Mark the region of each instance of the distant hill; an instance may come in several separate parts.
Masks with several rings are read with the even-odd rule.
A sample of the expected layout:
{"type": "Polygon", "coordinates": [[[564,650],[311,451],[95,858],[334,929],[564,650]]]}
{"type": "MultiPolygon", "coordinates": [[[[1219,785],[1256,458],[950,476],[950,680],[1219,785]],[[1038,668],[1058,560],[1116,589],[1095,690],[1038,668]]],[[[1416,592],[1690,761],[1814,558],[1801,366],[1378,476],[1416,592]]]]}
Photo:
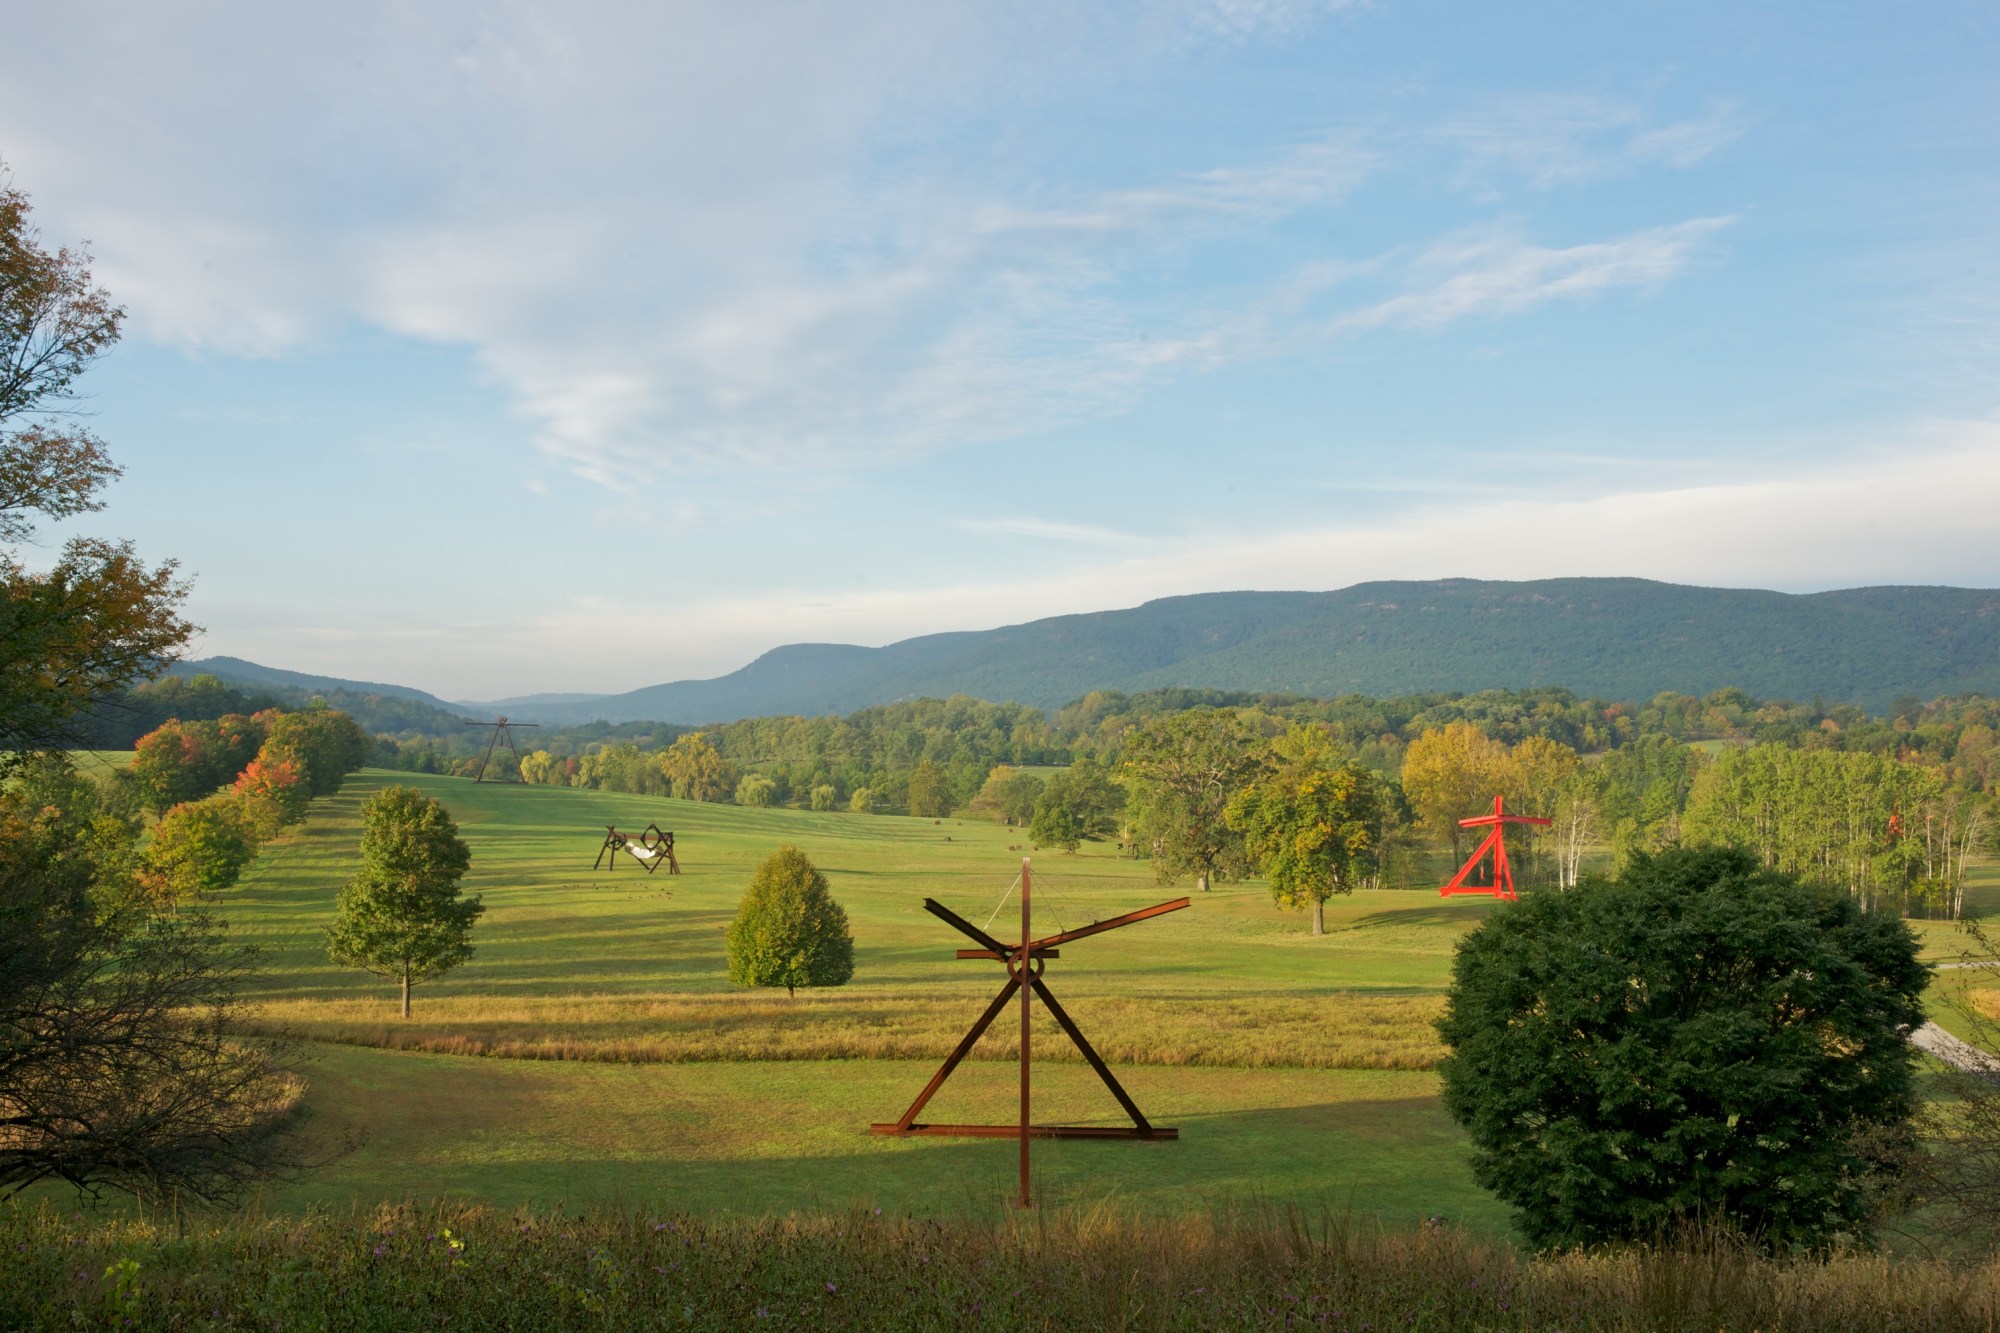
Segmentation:
{"type": "Polygon", "coordinates": [[[268,686],[322,693],[334,691],[410,700],[444,710],[463,711],[463,706],[450,703],[418,689],[388,684],[357,681],[268,667],[236,657],[218,656],[170,664],[167,673],[187,678],[207,673],[232,684],[268,686]]]}
{"type": "Polygon", "coordinates": [[[1697,694],[1736,685],[1759,697],[1858,703],[1878,710],[1898,696],[2000,691],[2000,590],[1885,586],[1805,595],[1691,587],[1634,579],[1571,579],[1517,582],[1455,580],[1367,583],[1332,592],[1230,592],[1159,599],[1131,609],[1050,618],[991,630],[922,636],[878,648],[825,644],[780,646],[727,676],[665,684],[570,704],[520,702],[515,714],[526,720],[717,722],[768,714],[841,712],[911,698],[957,693],[1055,707],[1095,689],[1137,690],[1169,685],[1328,695],[1562,685],[1584,695],[1641,700],[1668,689],[1697,694]]]}
{"type": "Polygon", "coordinates": [[[570,724],[592,721],[722,722],[759,715],[840,713],[906,699],[959,693],[1054,708],[1099,688],[1132,691],[1171,685],[1329,696],[1560,685],[1585,695],[1640,701],[1667,689],[1699,694],[1734,685],[1758,697],[1856,703],[1879,711],[1897,697],[2000,691],[2000,590],[1884,586],[1813,594],[1691,587],[1634,579],[1571,579],[1518,582],[1455,580],[1367,583],[1332,592],[1229,592],[1160,599],[1131,609],[1050,618],[991,630],[927,635],[876,648],[829,644],[783,645],[724,677],[663,684],[607,696],[540,695],[491,703],[447,703],[421,691],[276,670],[231,657],[177,664],[180,675],[208,671],[230,680],[403,697],[460,713],[501,710],[520,720],[570,724]]]}

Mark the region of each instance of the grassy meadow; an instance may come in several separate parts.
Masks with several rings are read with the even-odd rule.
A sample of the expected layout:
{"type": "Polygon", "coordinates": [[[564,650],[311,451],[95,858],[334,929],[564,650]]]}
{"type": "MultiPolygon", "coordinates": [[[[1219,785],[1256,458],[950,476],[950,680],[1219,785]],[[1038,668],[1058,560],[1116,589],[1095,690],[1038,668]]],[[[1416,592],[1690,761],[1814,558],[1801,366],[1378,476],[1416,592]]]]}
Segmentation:
{"type": "MultiPolygon", "coordinates": [[[[360,1143],[336,1164],[264,1200],[281,1210],[365,1200],[445,1197],[507,1206],[599,1202],[756,1214],[819,1206],[957,1215],[1000,1207],[1012,1185],[1015,1147],[1004,1142],[871,1137],[869,1123],[896,1118],[1005,978],[997,963],[953,958],[963,939],[920,907],[928,895],[1004,937],[1020,928],[1014,886],[1024,833],[983,822],[739,808],[562,788],[503,785],[368,770],[316,804],[306,824],[268,846],[224,903],[234,934],[259,946],[265,978],[252,998],[258,1027],[303,1038],[315,1125],[360,1143]],[[319,935],[357,858],[360,805],[379,787],[401,780],[442,799],[474,853],[465,888],[486,901],[471,963],[416,992],[414,1018],[398,1019],[393,985],[328,961],[319,935]],[[857,940],[855,981],[827,992],[742,991],[727,982],[722,933],[757,861],[785,841],[800,845],[828,875],[857,940]],[[651,821],[674,831],[684,874],[591,868],[607,822],[634,833],[651,821]]],[[[1050,1203],[1116,1202],[1149,1212],[1257,1201],[1352,1209],[1410,1223],[1439,1213],[1491,1234],[1505,1232],[1505,1212],[1472,1184],[1458,1133],[1436,1101],[1434,1032],[1453,940],[1491,904],[1408,892],[1365,893],[1331,905],[1328,937],[1312,940],[1305,914],[1278,911],[1261,883],[1219,886],[1187,910],[1066,946],[1047,979],[1153,1120],[1182,1129],[1177,1144],[1036,1143],[1036,1187],[1050,1203]]],[[[1150,867],[1088,844],[1080,855],[1034,854],[1036,933],[1077,926],[1188,892],[1155,884],[1150,867]]],[[[1005,1122],[1013,1118],[1017,1023],[1001,1021],[932,1104],[926,1119],[1005,1122]]],[[[1037,1120],[1116,1124],[1123,1115],[1037,1006],[1037,1120]]]]}
{"type": "MultiPolygon", "coordinates": [[[[1005,939],[1020,929],[1015,884],[1025,833],[984,822],[759,809],[365,770],[263,852],[222,904],[235,936],[258,945],[264,975],[251,1000],[255,1029],[300,1038],[316,1132],[352,1143],[335,1163],[260,1200],[279,1213],[387,1200],[500,1206],[605,1205],[748,1216],[880,1207],[902,1217],[999,1214],[1012,1189],[1016,1146],[1006,1141],[874,1138],[867,1125],[896,1118],[1005,978],[996,962],[953,958],[963,939],[920,907],[928,895],[1005,939]],[[413,1019],[399,1019],[393,984],[329,962],[320,940],[338,888],[356,868],[362,802],[395,781],[417,786],[443,801],[474,853],[465,889],[485,899],[472,962],[417,991],[413,1019]],[[802,847],[828,876],[857,941],[854,982],[827,991],[742,991],[727,982],[723,932],[757,861],[786,841],[802,847]],[[634,833],[650,822],[675,831],[683,875],[649,874],[628,857],[592,871],[606,823],[634,833]]],[[[1178,1143],[1036,1142],[1033,1152],[1038,1196],[1078,1210],[1107,1204],[1141,1214],[1272,1206],[1350,1212],[1405,1226],[1440,1214],[1475,1235],[1506,1236],[1506,1211],[1471,1182],[1463,1139],[1437,1100],[1435,1032],[1454,943],[1493,903],[1417,890],[1364,892],[1329,903],[1327,937],[1312,939],[1305,914],[1277,910],[1262,882],[1220,885],[1186,910],[1065,946],[1047,979],[1155,1123],[1179,1126],[1178,1143]]],[[[1074,927],[1192,891],[1155,884],[1150,866],[1088,843],[1080,854],[1034,853],[1035,933],[1074,927]]],[[[1014,1118],[1017,1025],[1009,1011],[926,1111],[926,1120],[1006,1123],[1014,1118]]],[[[1038,1005],[1036,1119],[1114,1125],[1124,1117],[1038,1005]]],[[[1964,942],[1950,923],[1918,923],[1932,957],[1956,957],[1964,942]]],[[[1987,868],[1980,899],[2000,890],[1987,868]]]]}

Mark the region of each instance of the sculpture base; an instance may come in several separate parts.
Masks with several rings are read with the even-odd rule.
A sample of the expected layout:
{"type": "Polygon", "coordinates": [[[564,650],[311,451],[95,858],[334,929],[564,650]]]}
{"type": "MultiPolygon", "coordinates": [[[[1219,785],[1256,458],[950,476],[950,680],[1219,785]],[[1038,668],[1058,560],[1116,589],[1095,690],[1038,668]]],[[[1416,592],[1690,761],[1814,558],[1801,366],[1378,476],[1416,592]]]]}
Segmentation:
{"type": "MultiPolygon", "coordinates": [[[[1059,1139],[1178,1140],[1179,1134],[1175,1127],[1123,1127],[1031,1125],[1029,1137],[1059,1139]]],[[[892,1136],[939,1136],[1019,1139],[1021,1131],[1019,1125],[963,1125],[913,1124],[906,1127],[894,1122],[871,1124],[870,1134],[892,1136]]]]}

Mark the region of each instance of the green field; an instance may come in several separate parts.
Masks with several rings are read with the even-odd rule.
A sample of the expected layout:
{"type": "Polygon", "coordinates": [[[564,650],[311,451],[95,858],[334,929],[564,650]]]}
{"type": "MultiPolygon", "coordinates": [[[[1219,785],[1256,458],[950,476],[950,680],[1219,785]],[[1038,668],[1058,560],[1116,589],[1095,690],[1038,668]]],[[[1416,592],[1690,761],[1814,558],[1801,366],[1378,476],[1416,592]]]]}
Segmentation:
{"type": "MultiPolygon", "coordinates": [[[[605,1203],[753,1214],[854,1206],[921,1215],[999,1210],[1013,1185],[1016,1145],[1005,1141],[897,1140],[869,1136],[868,1123],[895,1118],[1004,978],[996,962],[952,958],[963,939],[920,908],[929,895],[1004,938],[1017,930],[1022,831],[974,821],[750,809],[561,788],[497,785],[367,770],[315,805],[308,823],[268,846],[222,907],[236,935],[260,946],[265,977],[252,999],[259,1028],[304,1037],[314,1126],[359,1145],[306,1181],[271,1191],[263,1202],[281,1209],[363,1200],[448,1198],[502,1204],[605,1203]],[[487,903],[470,964],[417,992],[414,1018],[399,1020],[391,985],[329,962],[319,941],[337,890],[356,866],[360,805],[377,788],[402,780],[443,800],[474,852],[466,887],[487,903]],[[827,874],[857,940],[854,982],[825,992],[744,992],[727,983],[722,933],[757,861],[783,842],[797,843],[827,874]],[[676,833],[683,875],[591,867],[607,822],[634,832],[651,821],[676,833]]],[[[1493,904],[1417,891],[1364,892],[1331,903],[1322,940],[1252,881],[1196,896],[1192,908],[1065,947],[1047,978],[1153,1119],[1182,1129],[1176,1143],[1037,1142],[1036,1189],[1047,1202],[1166,1210],[1293,1202],[1409,1222],[1439,1213],[1487,1235],[1506,1232],[1506,1212],[1471,1182],[1463,1139],[1436,1099],[1434,1031],[1454,941],[1493,904]]],[[[1036,934],[1078,926],[1187,892],[1155,884],[1149,866],[1088,844],[1080,855],[1033,854],[1036,934]]],[[[1008,1016],[932,1105],[927,1120],[1008,1122],[1014,1117],[1016,1025],[1008,1016]]],[[[1038,1008],[1037,1120],[1113,1124],[1121,1114],[1038,1008]]],[[[1940,922],[1921,927],[1939,958],[1956,952],[1956,928],[1940,922]]]]}
{"type": "MultiPolygon", "coordinates": [[[[750,1212],[857,1203],[909,1212],[997,1208],[1013,1181],[1015,1146],[1004,1142],[878,1139],[867,1124],[896,1117],[1004,978],[997,963],[952,958],[962,939],[920,908],[928,895],[1001,935],[1017,930],[1021,831],[979,822],[747,809],[558,788],[490,785],[368,770],[319,803],[304,826],[268,846],[224,904],[234,932],[262,950],[259,1022],[306,1037],[315,1125],[362,1136],[360,1148],[303,1184],[269,1195],[272,1206],[440,1195],[504,1203],[615,1201],[750,1212]],[[414,782],[445,802],[474,853],[466,888],[485,897],[476,958],[448,979],[418,989],[413,1020],[398,1020],[391,986],[327,961],[318,935],[355,863],[361,802],[393,781],[414,782]],[[727,983],[722,932],[757,860],[785,841],[802,846],[828,875],[857,939],[855,982],[826,992],[742,992],[727,983]],[[590,869],[606,822],[636,831],[650,821],[675,831],[684,874],[590,869]]],[[[1195,1203],[1298,1201],[1410,1220],[1441,1213],[1487,1231],[1505,1228],[1504,1212],[1472,1184],[1457,1133],[1435,1100],[1435,1016],[1454,938],[1490,904],[1384,891],[1334,903],[1324,940],[1253,882],[1199,895],[1192,908],[1066,947],[1047,978],[1153,1119],[1182,1129],[1177,1144],[1036,1143],[1036,1182],[1049,1199],[1169,1210],[1195,1203]]],[[[1082,854],[1033,856],[1037,933],[1072,927],[1184,893],[1155,884],[1149,867],[1088,845],[1082,854]]],[[[1011,1120],[1017,1024],[1003,1021],[932,1105],[937,1120],[1011,1120]]],[[[1037,1119],[1117,1124],[1119,1111],[1038,1008],[1037,1119]]]]}

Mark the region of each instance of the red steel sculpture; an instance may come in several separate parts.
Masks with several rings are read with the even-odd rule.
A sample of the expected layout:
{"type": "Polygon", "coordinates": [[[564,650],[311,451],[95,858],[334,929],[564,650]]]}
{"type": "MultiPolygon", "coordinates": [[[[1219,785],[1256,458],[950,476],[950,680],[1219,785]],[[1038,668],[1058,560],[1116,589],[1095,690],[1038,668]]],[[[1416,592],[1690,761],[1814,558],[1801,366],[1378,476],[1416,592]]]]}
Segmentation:
{"type": "Polygon", "coordinates": [[[1491,831],[1453,878],[1440,889],[1441,896],[1460,894],[1489,894],[1497,898],[1518,900],[1505,846],[1504,831],[1508,823],[1550,827],[1551,819],[1507,814],[1504,809],[1503,796],[1495,795],[1493,814],[1459,820],[1460,827],[1491,827],[1491,831]],[[1490,852],[1493,858],[1488,883],[1467,884],[1466,880],[1490,852]]]}
{"type": "Polygon", "coordinates": [[[958,959],[992,959],[1004,963],[1009,977],[1004,986],[897,1123],[871,1124],[873,1134],[979,1137],[1019,1137],[1020,1171],[1018,1207],[1030,1207],[1029,1146],[1031,1138],[1177,1140],[1179,1130],[1150,1123],[1042,980],[1047,960],[1059,957],[1058,945],[1189,907],[1190,899],[1183,897],[1040,939],[1030,937],[1031,863],[1024,857],[1020,876],[1022,924],[1021,941],[1017,946],[1002,943],[930,898],[925,899],[924,908],[979,944],[980,948],[957,950],[958,959]],[[1017,1125],[956,1125],[921,1123],[916,1118],[1017,992],[1021,993],[1020,1113],[1017,1125]],[[1031,1121],[1030,1090],[1031,1081],[1030,992],[1039,998],[1134,1123],[1130,1126],[1036,1125],[1031,1121]]]}

